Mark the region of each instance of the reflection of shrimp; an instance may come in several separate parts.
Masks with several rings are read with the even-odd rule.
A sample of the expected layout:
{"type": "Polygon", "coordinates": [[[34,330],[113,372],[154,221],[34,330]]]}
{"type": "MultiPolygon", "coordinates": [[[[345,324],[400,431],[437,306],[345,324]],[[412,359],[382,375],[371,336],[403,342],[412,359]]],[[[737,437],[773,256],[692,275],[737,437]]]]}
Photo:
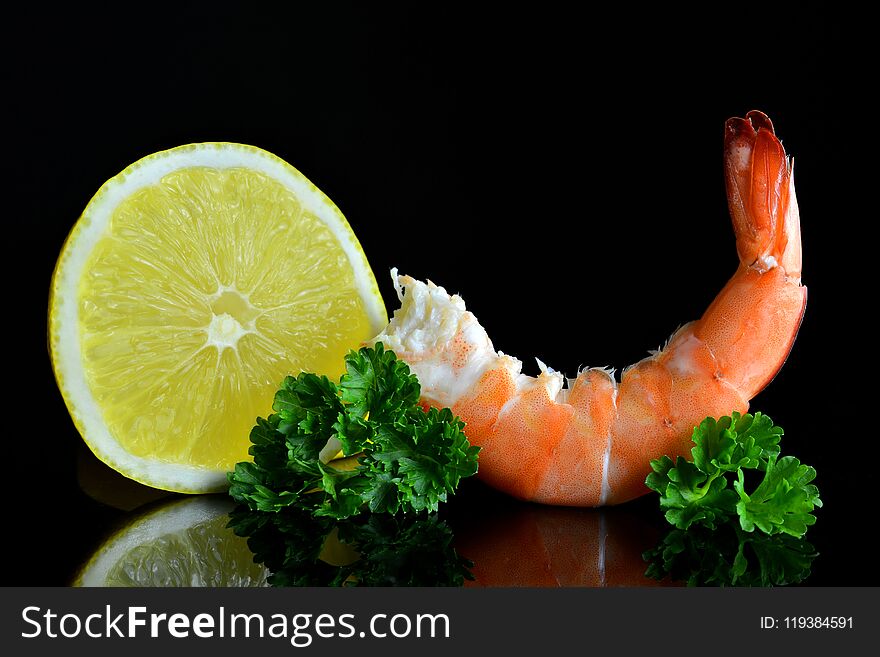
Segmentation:
{"type": "Polygon", "coordinates": [[[668,580],[661,583],[645,576],[647,564],[640,556],[647,550],[656,546],[660,536],[658,529],[645,521],[644,514],[632,512],[626,507],[600,510],[545,507],[511,501],[510,505],[492,508],[492,513],[468,514],[452,514],[451,520],[455,534],[454,545],[459,554],[473,562],[472,573],[475,580],[464,585],[475,587],[578,587],[655,586],[672,584],[668,580]]]}
{"type": "Polygon", "coordinates": [[[748,401],[769,383],[782,364],[792,346],[806,304],[806,288],[800,285],[801,251],[798,212],[790,163],[768,117],[754,110],[745,117],[727,120],[725,132],[725,163],[728,197],[741,265],[701,319],[677,330],[663,350],[624,370],[619,383],[604,369],[585,369],[564,389],[562,375],[542,365],[537,379],[521,374],[521,362],[494,350],[488,336],[458,296],[449,296],[443,288],[393,273],[402,305],[385,331],[376,337],[408,363],[421,382],[424,402],[449,407],[466,422],[465,432],[472,443],[480,445],[479,476],[492,486],[520,498],[551,504],[592,506],[624,502],[647,492],[644,482],[652,458],[688,454],[692,427],[708,416],[720,416],[748,409],[748,401]]]}

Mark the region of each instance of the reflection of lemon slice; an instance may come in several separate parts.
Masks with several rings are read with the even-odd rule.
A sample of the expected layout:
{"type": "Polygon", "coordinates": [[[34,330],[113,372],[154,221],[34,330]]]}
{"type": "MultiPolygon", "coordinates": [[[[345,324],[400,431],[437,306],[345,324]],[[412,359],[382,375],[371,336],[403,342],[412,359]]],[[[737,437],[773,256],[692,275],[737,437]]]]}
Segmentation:
{"type": "Polygon", "coordinates": [[[265,586],[268,573],[262,566],[254,563],[245,539],[237,536],[227,526],[229,511],[235,506],[228,497],[203,496],[174,501],[132,522],[105,542],[81,571],[74,586],[117,586],[122,587],[173,586],[215,586],[244,587],[265,586]]]}
{"type": "Polygon", "coordinates": [[[338,537],[338,527],[335,525],[326,538],[318,558],[322,561],[334,566],[347,566],[357,561],[360,557],[358,551],[350,544],[341,542],[338,537]]]}
{"type": "Polygon", "coordinates": [[[73,420],[93,452],[107,464],[131,478],[154,487],[185,492],[217,491],[226,486],[225,473],[247,457],[249,432],[257,416],[268,413],[276,387],[285,375],[305,370],[336,376],[342,372],[343,355],[384,328],[386,313],[371,269],[349,225],[334,204],[289,164],[260,149],[226,142],[185,146],[145,157],[106,183],[91,200],[65,243],[53,279],[50,303],[50,343],[55,374],[73,420]]]}

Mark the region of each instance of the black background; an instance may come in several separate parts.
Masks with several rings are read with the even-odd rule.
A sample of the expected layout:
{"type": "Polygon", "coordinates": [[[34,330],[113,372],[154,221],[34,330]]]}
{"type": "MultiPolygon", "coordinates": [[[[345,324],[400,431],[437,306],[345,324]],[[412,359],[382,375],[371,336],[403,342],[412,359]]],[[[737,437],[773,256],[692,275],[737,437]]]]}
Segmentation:
{"type": "Polygon", "coordinates": [[[487,8],[417,3],[385,5],[329,3],[240,4],[179,3],[171,6],[139,5],[128,13],[30,10],[10,17],[7,62],[11,84],[3,102],[9,136],[7,195],[18,201],[7,221],[13,227],[10,313],[15,319],[8,416],[18,418],[8,435],[7,531],[21,552],[20,567],[6,573],[14,584],[63,584],[117,516],[79,492],[73,465],[80,442],[55,385],[45,346],[45,313],[51,271],[64,238],[93,194],[105,180],[148,153],[194,141],[239,141],[268,149],[297,167],[341,208],[361,241],[391,312],[397,305],[387,271],[393,266],[461,293],[501,350],[523,359],[526,373],[536,373],[533,356],[570,375],[581,365],[629,365],[663,342],[677,325],[699,317],[737,264],[724,191],[721,152],[723,121],[757,107],[770,115],[789,152],[795,156],[809,302],[803,326],[788,362],[773,383],[751,404],[786,428],[783,450],[816,467],[825,506],[809,536],[821,553],[809,583],[847,585],[877,583],[866,556],[872,551],[857,522],[870,507],[857,470],[846,357],[855,336],[842,332],[841,319],[852,315],[840,262],[853,237],[835,214],[842,159],[835,144],[845,121],[836,109],[842,88],[841,23],[820,3],[788,3],[760,9],[733,7],[721,11],[665,6],[590,9],[583,15],[549,4],[487,8]]]}

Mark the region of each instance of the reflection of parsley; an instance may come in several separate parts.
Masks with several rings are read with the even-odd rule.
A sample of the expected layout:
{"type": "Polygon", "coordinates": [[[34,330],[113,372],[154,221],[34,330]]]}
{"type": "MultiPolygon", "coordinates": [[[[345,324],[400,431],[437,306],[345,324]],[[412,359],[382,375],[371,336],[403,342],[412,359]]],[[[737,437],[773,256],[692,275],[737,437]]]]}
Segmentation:
{"type": "Polygon", "coordinates": [[[293,505],[319,516],[342,519],[366,509],[375,512],[434,510],[455,491],[460,479],[476,473],[478,447],[471,446],[462,431],[464,425],[448,408],[424,410],[419,405],[420,384],[407,365],[377,342],[374,348],[363,348],[344,357],[347,371],[337,385],[324,376],[306,373],[286,378],[276,395],[272,415],[267,419],[259,418],[251,433],[252,445],[249,451],[255,461],[238,463],[229,477],[231,497],[255,510],[274,511],[293,505]],[[319,454],[334,439],[345,456],[358,456],[356,467],[348,470],[320,461],[319,454]]]}
{"type": "Polygon", "coordinates": [[[728,523],[711,530],[697,524],[686,531],[672,528],[656,547],[644,553],[643,558],[650,564],[645,575],[659,580],[668,577],[676,581],[686,581],[689,586],[781,586],[803,582],[810,574],[811,565],[817,554],[813,546],[804,539],[781,533],[770,536],[760,533],[747,533],[735,524],[728,523]]]}
{"type": "Polygon", "coordinates": [[[812,510],[822,506],[817,487],[810,483],[816,476],[815,470],[791,456],[779,457],[779,444],[783,431],[766,416],[759,413],[741,415],[735,411],[731,416],[718,419],[706,418],[693,432],[692,462],[680,457],[674,462],[667,456],[651,461],[652,473],[646,478],[646,485],[660,494],[660,504],[668,521],[682,531],[697,523],[712,529],[737,514],[742,529],[750,533],[756,528],[767,534],[783,533],[800,538],[816,520],[812,510]],[[752,492],[746,492],[745,470],[755,470],[764,474],[752,492]]]}
{"type": "Polygon", "coordinates": [[[452,545],[453,534],[447,525],[434,514],[378,515],[362,515],[338,522],[325,517],[315,517],[303,510],[292,508],[273,514],[254,512],[242,505],[230,514],[230,526],[237,535],[248,537],[248,546],[254,554],[254,562],[265,564],[272,574],[267,580],[274,586],[461,586],[465,579],[474,579],[468,568],[473,564],[458,555],[452,545]],[[323,551],[330,542],[346,544],[358,552],[359,558],[348,565],[335,566],[320,559],[323,551]]]}

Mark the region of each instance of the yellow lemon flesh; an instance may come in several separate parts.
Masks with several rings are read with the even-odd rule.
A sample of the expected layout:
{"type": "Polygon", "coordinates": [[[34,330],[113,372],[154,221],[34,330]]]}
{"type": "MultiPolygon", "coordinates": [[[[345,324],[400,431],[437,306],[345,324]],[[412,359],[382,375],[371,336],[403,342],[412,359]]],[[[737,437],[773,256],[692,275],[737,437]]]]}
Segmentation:
{"type": "Polygon", "coordinates": [[[126,476],[154,487],[183,492],[213,492],[226,487],[225,473],[248,457],[249,433],[257,417],[270,413],[275,389],[286,375],[310,371],[338,377],[345,353],[381,331],[388,319],[373,273],[352,230],[336,206],[292,166],[259,148],[227,143],[206,143],[180,147],[145,157],[103,185],[73,229],[61,253],[52,282],[49,325],[52,360],[58,384],[77,428],[97,457],[126,476]]]}

